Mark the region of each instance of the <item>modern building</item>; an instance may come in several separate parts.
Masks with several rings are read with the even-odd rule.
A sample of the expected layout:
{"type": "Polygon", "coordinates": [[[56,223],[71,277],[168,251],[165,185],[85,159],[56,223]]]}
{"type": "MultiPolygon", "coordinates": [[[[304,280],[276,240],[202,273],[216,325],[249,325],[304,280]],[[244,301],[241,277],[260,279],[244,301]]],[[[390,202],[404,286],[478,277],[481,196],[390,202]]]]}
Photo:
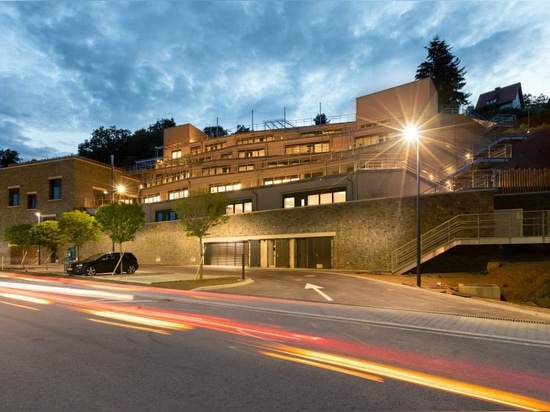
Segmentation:
{"type": "MultiPolygon", "coordinates": [[[[454,111],[441,111],[437,103],[437,93],[431,79],[423,79],[357,98],[355,116],[329,117],[327,122],[274,119],[240,129],[237,133],[216,137],[209,136],[190,123],[164,130],[163,156],[141,162],[127,175],[118,170],[77,157],[16,165],[0,170],[0,184],[5,190],[0,200],[1,230],[14,222],[33,222],[35,212],[54,217],[66,210],[84,208],[92,213],[101,202],[113,200],[118,179],[123,179],[130,189],[126,194],[143,206],[148,223],[130,246],[142,264],[183,265],[197,263],[198,247],[196,240],[186,237],[172,209],[172,203],[198,189],[224,193],[232,200],[226,211],[230,218],[226,224],[214,227],[207,241],[206,264],[239,265],[244,255],[247,265],[267,267],[297,267],[397,271],[392,255],[415,237],[415,197],[422,197],[422,233],[426,232],[459,215],[493,213],[498,209],[508,209],[509,202],[496,197],[503,186],[526,186],[536,180],[535,191],[550,189],[548,174],[536,173],[539,179],[509,174],[501,167],[513,158],[513,147],[525,143],[527,136],[509,133],[515,125],[513,116],[491,121],[477,119],[454,111]],[[60,180],[63,190],[62,202],[54,198],[60,180]],[[14,204],[27,195],[28,208],[14,204]],[[32,204],[33,192],[37,192],[36,205],[32,204]]],[[[85,254],[108,249],[109,241],[86,245],[81,251],[85,254]]],[[[514,208],[523,209],[526,203],[515,200],[514,208]]],[[[2,254],[9,252],[7,245],[3,244],[2,254]]]]}

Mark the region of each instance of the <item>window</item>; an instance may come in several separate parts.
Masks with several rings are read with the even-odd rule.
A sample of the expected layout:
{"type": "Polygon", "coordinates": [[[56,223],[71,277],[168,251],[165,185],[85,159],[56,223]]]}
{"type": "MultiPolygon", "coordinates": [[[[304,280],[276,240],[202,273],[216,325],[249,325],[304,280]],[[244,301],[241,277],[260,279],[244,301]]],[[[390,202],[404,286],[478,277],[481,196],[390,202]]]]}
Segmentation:
{"type": "Polygon", "coordinates": [[[62,193],[62,179],[60,178],[51,178],[49,181],[49,199],[52,200],[57,200],[61,199],[62,193]]]}
{"type": "Polygon", "coordinates": [[[155,216],[155,222],[170,221],[177,220],[177,216],[175,212],[173,210],[169,209],[163,209],[165,210],[160,210],[156,211],[155,216]]]}
{"type": "Polygon", "coordinates": [[[240,158],[259,157],[261,157],[265,156],[265,149],[257,149],[255,150],[239,151],[238,156],[240,158]]]}
{"type": "Polygon", "coordinates": [[[238,170],[239,172],[246,171],[254,170],[254,164],[242,164],[238,166],[238,170]]]}
{"type": "Polygon", "coordinates": [[[269,178],[265,178],[264,181],[264,185],[270,185],[277,184],[286,183],[299,180],[299,176],[297,175],[292,175],[288,176],[284,176],[269,178]]]}
{"type": "Polygon", "coordinates": [[[188,189],[180,189],[182,190],[169,191],[168,194],[168,199],[171,200],[179,199],[188,197],[188,189]]]}
{"type": "Polygon", "coordinates": [[[19,196],[19,187],[13,187],[8,189],[9,193],[9,197],[8,204],[10,206],[19,206],[20,201],[19,196]]]}
{"type": "Polygon", "coordinates": [[[346,191],[343,189],[337,189],[333,192],[315,193],[310,192],[306,193],[296,193],[287,195],[283,199],[283,207],[288,208],[302,206],[307,206],[327,204],[346,202],[346,191]]]}
{"type": "Polygon", "coordinates": [[[252,201],[250,200],[245,200],[247,201],[238,202],[231,204],[226,207],[226,214],[230,215],[235,214],[239,214],[248,213],[252,212],[252,201]]]}
{"type": "Polygon", "coordinates": [[[218,193],[232,191],[236,191],[241,189],[241,183],[230,183],[228,184],[223,184],[211,185],[210,188],[210,192],[213,193],[218,193]]]}
{"type": "Polygon", "coordinates": [[[179,149],[177,150],[173,150],[171,153],[171,158],[174,159],[181,158],[182,156],[181,150],[179,149]]]}
{"type": "Polygon", "coordinates": [[[35,193],[28,193],[27,196],[27,209],[36,209],[37,207],[37,194],[35,193]]]}
{"type": "Polygon", "coordinates": [[[152,194],[145,197],[144,199],[144,203],[151,203],[160,202],[160,194],[158,193],[154,194],[152,194]]]}
{"type": "Polygon", "coordinates": [[[285,154],[289,155],[293,154],[310,153],[322,153],[330,151],[330,144],[327,142],[322,142],[318,143],[310,143],[297,145],[285,146],[285,154]]]}

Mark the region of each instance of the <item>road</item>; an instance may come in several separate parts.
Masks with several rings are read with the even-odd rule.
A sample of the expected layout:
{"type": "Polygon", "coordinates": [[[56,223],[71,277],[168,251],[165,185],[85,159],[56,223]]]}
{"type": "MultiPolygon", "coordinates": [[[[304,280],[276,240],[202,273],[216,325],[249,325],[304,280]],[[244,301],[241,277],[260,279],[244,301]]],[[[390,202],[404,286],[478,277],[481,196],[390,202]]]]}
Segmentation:
{"type": "Polygon", "coordinates": [[[162,410],[224,411],[419,410],[471,410],[550,409],[550,367],[548,325],[534,322],[521,322],[335,303],[329,301],[313,288],[303,291],[318,295],[319,302],[202,291],[173,291],[141,286],[104,284],[84,279],[49,280],[16,275],[0,278],[0,332],[3,356],[0,378],[2,389],[0,409],[14,411],[139,411],[162,410]]]}

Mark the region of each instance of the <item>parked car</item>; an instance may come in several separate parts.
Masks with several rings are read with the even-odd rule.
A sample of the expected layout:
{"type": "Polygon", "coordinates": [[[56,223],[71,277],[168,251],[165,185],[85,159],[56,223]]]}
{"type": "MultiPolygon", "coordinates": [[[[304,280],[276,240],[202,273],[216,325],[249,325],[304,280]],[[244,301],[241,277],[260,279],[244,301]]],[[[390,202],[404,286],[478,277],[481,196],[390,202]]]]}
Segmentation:
{"type": "MultiPolygon", "coordinates": [[[[117,269],[116,272],[120,274],[120,266],[118,265],[120,258],[120,252],[110,252],[108,253],[103,253],[95,254],[85,259],[69,263],[67,269],[67,274],[78,275],[85,275],[92,276],[98,273],[113,273],[115,270],[115,265],[117,269]]],[[[139,267],[137,259],[131,252],[124,252],[122,262],[123,271],[129,274],[134,273],[139,267]]]]}

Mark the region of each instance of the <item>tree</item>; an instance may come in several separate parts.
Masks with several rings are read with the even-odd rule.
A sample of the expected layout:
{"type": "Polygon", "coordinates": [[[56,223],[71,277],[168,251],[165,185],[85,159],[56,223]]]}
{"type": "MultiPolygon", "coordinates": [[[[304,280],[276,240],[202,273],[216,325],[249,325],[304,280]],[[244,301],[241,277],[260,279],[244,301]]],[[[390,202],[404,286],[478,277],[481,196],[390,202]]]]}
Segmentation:
{"type": "Polygon", "coordinates": [[[313,119],[315,123],[315,125],[327,124],[331,122],[327,119],[327,117],[324,113],[320,113],[322,114],[319,114],[313,119]]]}
{"type": "Polygon", "coordinates": [[[248,128],[244,125],[237,125],[237,128],[235,134],[250,132],[250,128],[248,128]]]}
{"type": "Polygon", "coordinates": [[[208,126],[203,129],[203,132],[207,135],[213,138],[215,138],[228,135],[228,131],[222,128],[224,127],[221,126],[208,126]]]}
{"type": "Polygon", "coordinates": [[[4,241],[13,246],[17,246],[21,248],[23,252],[23,256],[21,262],[22,267],[25,259],[29,249],[34,246],[33,241],[31,234],[31,230],[33,226],[30,224],[18,224],[7,227],[4,231],[3,236],[4,241]]]}
{"type": "Polygon", "coordinates": [[[124,162],[127,157],[127,152],[131,134],[130,130],[124,129],[117,129],[115,125],[106,129],[103,126],[93,131],[91,139],[84,142],[78,145],[78,155],[104,163],[111,164],[111,155],[114,155],[115,163],[116,166],[123,166],[128,165],[124,162]]]}
{"type": "Polygon", "coordinates": [[[209,234],[208,231],[213,227],[226,221],[227,217],[226,212],[226,208],[229,203],[229,199],[223,193],[211,193],[207,191],[199,191],[194,194],[186,198],[181,198],[174,203],[173,208],[184,227],[187,235],[197,237],[199,241],[200,253],[200,260],[196,278],[203,280],[204,251],[203,238],[209,234]]]}
{"type": "Polygon", "coordinates": [[[31,237],[35,246],[48,248],[50,252],[49,256],[57,254],[58,250],[67,240],[59,228],[57,221],[47,220],[35,225],[30,229],[31,237]]]}
{"type": "MultiPolygon", "coordinates": [[[[145,214],[141,206],[133,203],[113,203],[111,204],[103,205],[99,207],[95,214],[95,218],[99,226],[101,231],[105,233],[113,242],[119,244],[120,258],[122,261],[123,255],[122,243],[134,240],[136,234],[145,224],[145,214]]],[[[121,264],[120,266],[121,274],[123,269],[121,264]]]]}
{"type": "Polygon", "coordinates": [[[114,154],[115,166],[130,166],[137,160],[152,158],[156,156],[156,148],[163,146],[164,134],[164,129],[176,126],[174,119],[159,119],[156,123],[149,125],[148,129],[142,128],[133,133],[126,129],[119,129],[114,126],[107,128],[101,127],[93,131],[91,139],[84,142],[78,145],[78,154],[84,157],[105,163],[110,164],[110,157],[114,154]]]}
{"type": "Polygon", "coordinates": [[[12,164],[15,164],[21,161],[19,154],[17,151],[9,149],[0,149],[0,167],[6,167],[12,164]]]}
{"type": "Polygon", "coordinates": [[[420,64],[417,69],[415,79],[420,80],[426,78],[431,78],[435,86],[438,93],[438,101],[439,105],[459,106],[469,104],[468,98],[471,94],[462,93],[461,90],[466,84],[464,76],[467,73],[464,67],[460,68],[461,60],[451,54],[452,47],[442,40],[436,35],[425,49],[429,52],[426,61],[420,64]]]}
{"type": "Polygon", "coordinates": [[[79,248],[87,242],[92,241],[98,241],[100,234],[100,228],[94,217],[85,212],[78,210],[62,213],[58,221],[59,228],[66,238],[68,243],[73,244],[76,248],[76,254],[77,260],[79,255],[79,248]]]}
{"type": "Polygon", "coordinates": [[[127,153],[127,158],[125,163],[129,163],[136,160],[153,158],[157,156],[156,148],[163,146],[164,136],[164,129],[176,126],[173,118],[169,119],[159,119],[155,124],[149,125],[148,129],[140,129],[135,132],[131,138],[127,153]]]}

